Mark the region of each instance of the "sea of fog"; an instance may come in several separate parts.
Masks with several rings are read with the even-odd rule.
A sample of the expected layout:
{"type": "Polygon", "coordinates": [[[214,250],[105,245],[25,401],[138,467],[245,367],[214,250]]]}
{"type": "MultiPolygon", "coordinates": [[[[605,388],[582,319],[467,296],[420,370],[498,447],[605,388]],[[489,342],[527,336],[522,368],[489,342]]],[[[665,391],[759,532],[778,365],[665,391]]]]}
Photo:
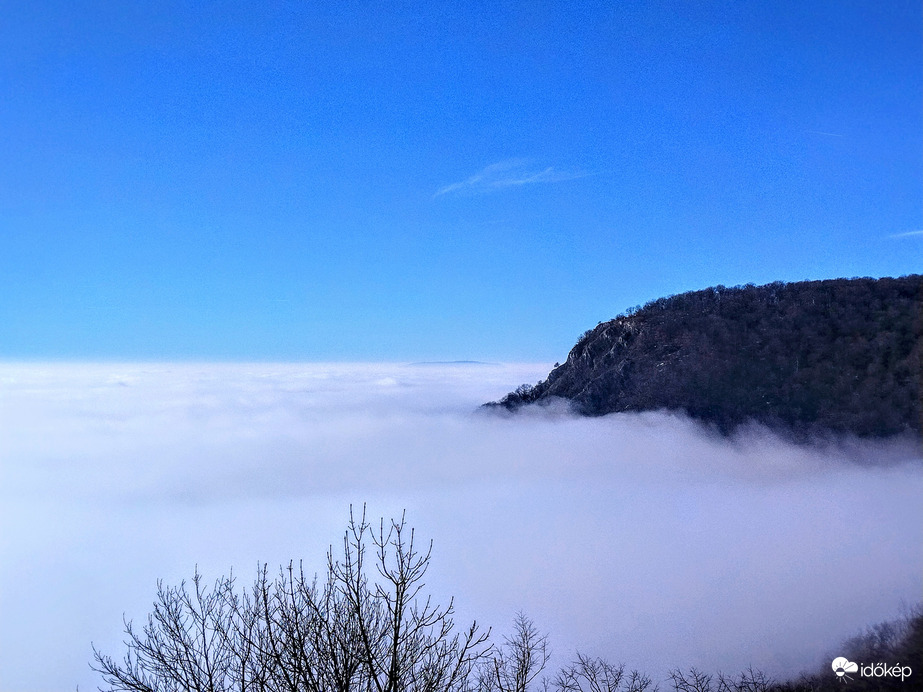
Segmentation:
{"type": "Polygon", "coordinates": [[[276,565],[303,558],[308,571],[324,570],[327,547],[341,538],[351,505],[366,503],[371,517],[407,514],[409,523],[435,543],[428,586],[442,601],[454,594],[459,625],[476,618],[502,636],[520,609],[548,634],[558,664],[579,650],[638,668],[657,678],[674,666],[733,672],[752,665],[774,674],[815,668],[845,638],[918,602],[923,590],[923,463],[911,446],[831,441],[800,448],[757,428],[732,440],[719,439],[681,417],[667,414],[619,415],[580,420],[555,407],[514,416],[476,414],[476,406],[547,374],[549,364],[0,364],[0,692],[93,689],[101,682],[90,670],[91,642],[107,653],[121,656],[123,618],[145,621],[160,578],[174,584],[198,571],[211,579],[232,570],[247,583],[261,561],[276,565]]]}

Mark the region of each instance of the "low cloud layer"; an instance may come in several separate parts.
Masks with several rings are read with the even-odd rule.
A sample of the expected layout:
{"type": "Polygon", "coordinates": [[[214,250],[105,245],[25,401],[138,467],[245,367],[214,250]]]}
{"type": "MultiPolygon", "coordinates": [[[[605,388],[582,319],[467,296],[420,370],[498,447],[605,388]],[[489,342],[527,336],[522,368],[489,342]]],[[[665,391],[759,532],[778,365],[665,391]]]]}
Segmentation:
{"type": "Polygon", "coordinates": [[[98,682],[88,670],[91,642],[119,654],[122,613],[141,621],[150,607],[158,577],[174,583],[198,569],[214,577],[232,568],[246,583],[260,560],[274,565],[303,557],[309,570],[323,569],[325,551],[342,533],[350,504],[366,502],[373,516],[408,513],[409,521],[436,543],[430,585],[441,596],[455,595],[461,619],[477,617],[502,632],[520,608],[548,632],[560,660],[579,649],[658,674],[670,666],[735,669],[752,664],[776,674],[816,664],[843,638],[919,599],[923,566],[923,476],[917,449],[898,443],[834,442],[799,448],[757,428],[731,441],[714,437],[682,417],[662,413],[579,419],[549,408],[509,417],[474,412],[478,404],[547,374],[548,365],[67,365],[0,365],[0,689],[94,688],[98,682]]]}

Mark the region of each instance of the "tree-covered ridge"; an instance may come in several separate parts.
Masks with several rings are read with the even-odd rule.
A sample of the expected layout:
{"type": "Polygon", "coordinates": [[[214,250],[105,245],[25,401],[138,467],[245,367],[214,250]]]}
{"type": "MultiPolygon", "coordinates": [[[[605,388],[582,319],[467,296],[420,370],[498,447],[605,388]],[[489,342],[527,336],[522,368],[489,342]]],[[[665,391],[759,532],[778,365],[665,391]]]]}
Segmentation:
{"type": "Polygon", "coordinates": [[[921,432],[921,292],[923,275],[895,278],[863,278],[711,288],[658,299],[587,331],[572,349],[565,363],[554,368],[547,379],[534,386],[524,385],[492,405],[511,409],[559,396],[570,401],[577,412],[590,416],[622,411],[680,410],[727,433],[751,420],[802,435],[823,431],[845,432],[863,436],[885,436],[921,432]]]}

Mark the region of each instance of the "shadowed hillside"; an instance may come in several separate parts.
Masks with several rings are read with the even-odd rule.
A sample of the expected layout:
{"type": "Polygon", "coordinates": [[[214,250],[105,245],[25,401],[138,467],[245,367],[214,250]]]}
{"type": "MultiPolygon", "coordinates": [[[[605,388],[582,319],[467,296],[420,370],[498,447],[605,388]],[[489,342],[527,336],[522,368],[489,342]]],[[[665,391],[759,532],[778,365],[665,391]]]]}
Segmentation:
{"type": "Polygon", "coordinates": [[[568,400],[577,413],[594,416],[623,411],[679,410],[726,433],[752,420],[801,436],[828,431],[872,437],[921,432],[920,382],[921,368],[921,275],[896,278],[827,280],[727,288],[721,286],[658,299],[585,332],[565,360],[536,386],[522,385],[500,401],[485,405],[513,410],[530,403],[545,403],[556,397],[568,400]]]}

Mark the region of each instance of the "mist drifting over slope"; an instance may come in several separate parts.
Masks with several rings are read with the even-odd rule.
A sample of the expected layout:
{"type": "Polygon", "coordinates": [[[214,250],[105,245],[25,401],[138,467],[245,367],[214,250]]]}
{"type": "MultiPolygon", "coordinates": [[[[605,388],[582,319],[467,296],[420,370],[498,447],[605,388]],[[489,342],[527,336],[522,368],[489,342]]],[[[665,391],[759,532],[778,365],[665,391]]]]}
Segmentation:
{"type": "Polygon", "coordinates": [[[241,364],[0,364],[0,689],[94,688],[98,681],[89,671],[90,641],[112,654],[120,654],[121,618],[145,619],[159,577],[172,584],[191,575],[196,565],[209,578],[233,569],[245,584],[261,561],[274,565],[303,558],[308,571],[323,570],[326,548],[339,540],[351,504],[367,503],[371,516],[391,516],[407,508],[409,522],[436,542],[429,584],[440,597],[455,595],[460,623],[476,617],[503,632],[520,608],[549,633],[557,657],[569,657],[577,649],[659,674],[667,667],[692,665],[733,670],[752,665],[776,674],[813,666],[843,638],[919,599],[923,569],[923,476],[918,449],[906,444],[839,441],[796,447],[759,428],[730,440],[716,437],[682,417],[663,413],[576,418],[552,407],[507,417],[475,413],[476,406],[547,373],[549,365],[241,364]]]}

